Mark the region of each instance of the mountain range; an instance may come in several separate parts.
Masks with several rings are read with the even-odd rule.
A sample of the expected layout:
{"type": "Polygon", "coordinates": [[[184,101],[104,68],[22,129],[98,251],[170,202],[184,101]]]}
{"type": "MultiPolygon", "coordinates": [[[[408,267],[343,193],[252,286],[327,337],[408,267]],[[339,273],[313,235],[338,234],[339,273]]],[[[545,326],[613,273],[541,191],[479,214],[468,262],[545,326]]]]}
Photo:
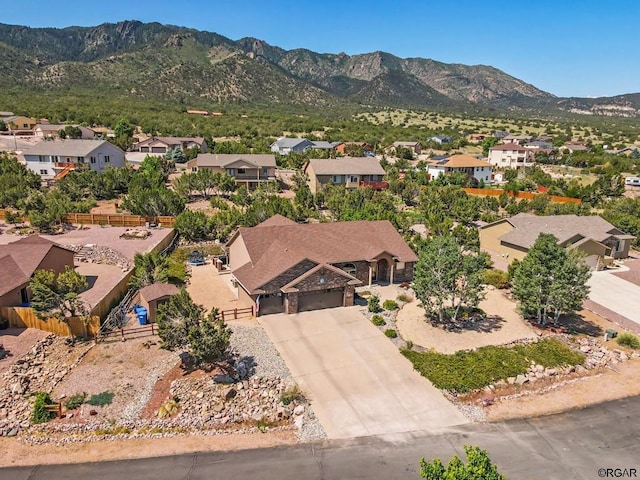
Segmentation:
{"type": "Polygon", "coordinates": [[[0,88],[26,88],[34,91],[87,89],[123,93],[137,97],[196,105],[231,102],[329,107],[344,104],[390,107],[433,108],[447,110],[510,109],[565,112],[592,115],[618,115],[631,117],[640,116],[640,93],[595,99],[556,97],[491,66],[450,64],[422,58],[400,58],[384,51],[357,55],[316,53],[305,49],[285,50],[254,38],[245,38],[235,41],[218,34],[170,25],[124,21],[95,27],[37,28],[0,24],[0,88]]]}

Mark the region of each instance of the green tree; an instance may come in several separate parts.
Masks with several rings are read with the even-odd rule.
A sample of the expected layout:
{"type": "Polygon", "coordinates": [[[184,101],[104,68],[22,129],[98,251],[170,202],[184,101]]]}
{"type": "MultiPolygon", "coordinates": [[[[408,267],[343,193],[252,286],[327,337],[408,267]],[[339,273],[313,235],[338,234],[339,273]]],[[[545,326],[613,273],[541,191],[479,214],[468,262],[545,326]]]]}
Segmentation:
{"type": "Polygon", "coordinates": [[[456,454],[450,461],[445,468],[440,459],[435,459],[429,462],[422,458],[420,462],[420,477],[429,480],[505,480],[504,476],[498,472],[497,466],[490,459],[486,451],[476,446],[469,446],[465,445],[464,448],[467,459],[466,465],[456,454]]]}
{"type": "Polygon", "coordinates": [[[184,239],[188,241],[193,241],[206,240],[210,234],[208,218],[204,212],[185,209],[175,219],[173,227],[180,235],[184,239]]]}
{"type": "Polygon", "coordinates": [[[568,250],[558,245],[558,240],[553,234],[541,234],[523,260],[519,262],[513,273],[513,295],[519,301],[520,309],[525,317],[536,318],[539,324],[544,324],[551,319],[557,324],[559,317],[563,314],[571,313],[581,308],[582,302],[587,298],[589,291],[587,282],[591,274],[590,268],[578,254],[575,250],[568,250]]]}
{"type": "Polygon", "coordinates": [[[214,308],[209,314],[205,315],[204,307],[194,303],[186,290],[182,289],[178,294],[173,296],[165,303],[159,306],[157,313],[158,333],[160,337],[162,347],[171,351],[180,350],[187,350],[198,363],[213,363],[221,358],[228,350],[232,331],[228,327],[219,317],[218,310],[214,308]]]}
{"type": "Polygon", "coordinates": [[[483,141],[481,145],[483,150],[483,154],[485,157],[489,155],[489,152],[490,148],[500,143],[499,139],[495,137],[488,137],[483,140],[483,141]]]}
{"type": "Polygon", "coordinates": [[[169,276],[169,263],[167,258],[162,256],[156,252],[150,252],[144,254],[136,253],[134,257],[134,273],[131,278],[129,283],[130,287],[138,289],[156,283],[167,283],[169,276]]]}
{"type": "Polygon", "coordinates": [[[37,270],[30,281],[30,288],[32,292],[31,306],[38,317],[43,318],[55,317],[63,321],[69,317],[81,315],[85,313],[84,303],[79,294],[88,288],[88,283],[85,277],[76,272],[72,267],[66,266],[65,271],[57,274],[52,270],[37,270]]]}
{"type": "Polygon", "coordinates": [[[420,251],[419,258],[415,268],[414,289],[416,295],[421,301],[426,313],[431,317],[437,317],[438,322],[456,321],[461,308],[473,308],[477,306],[484,296],[483,291],[483,272],[487,265],[486,256],[471,253],[465,254],[455,238],[449,235],[442,235],[427,241],[420,251]]]}

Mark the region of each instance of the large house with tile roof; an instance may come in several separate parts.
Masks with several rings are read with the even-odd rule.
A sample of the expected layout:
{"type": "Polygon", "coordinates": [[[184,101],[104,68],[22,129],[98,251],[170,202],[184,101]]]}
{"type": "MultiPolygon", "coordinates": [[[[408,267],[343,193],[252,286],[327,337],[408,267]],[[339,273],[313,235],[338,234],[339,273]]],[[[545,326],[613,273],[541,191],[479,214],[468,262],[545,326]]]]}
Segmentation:
{"type": "Polygon", "coordinates": [[[432,180],[441,175],[450,175],[454,173],[461,173],[470,178],[474,179],[478,182],[482,182],[489,185],[493,181],[492,172],[492,165],[485,161],[470,155],[460,154],[437,159],[431,159],[426,162],[428,174],[432,180]]]}
{"type": "Polygon", "coordinates": [[[277,214],[254,228],[239,228],[226,245],[233,282],[237,285],[239,299],[246,304],[256,305],[259,315],[284,312],[289,313],[343,306],[354,305],[355,288],[360,285],[370,285],[374,282],[410,282],[413,278],[414,266],[418,258],[389,221],[376,221],[332,222],[312,224],[298,224],[277,214]]]}

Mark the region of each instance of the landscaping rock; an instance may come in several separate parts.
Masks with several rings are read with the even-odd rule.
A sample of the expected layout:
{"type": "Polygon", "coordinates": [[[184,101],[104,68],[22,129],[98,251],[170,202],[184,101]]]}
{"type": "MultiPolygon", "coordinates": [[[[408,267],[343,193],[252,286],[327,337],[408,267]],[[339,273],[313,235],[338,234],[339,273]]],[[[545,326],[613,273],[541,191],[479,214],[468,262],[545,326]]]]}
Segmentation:
{"type": "Polygon", "coordinates": [[[531,380],[529,378],[521,374],[522,375],[518,375],[515,379],[515,384],[520,385],[524,385],[522,384],[527,383],[531,380]]]}
{"type": "Polygon", "coordinates": [[[224,384],[231,384],[235,383],[235,381],[231,376],[227,375],[219,374],[217,374],[213,376],[213,380],[215,383],[224,384]]]}

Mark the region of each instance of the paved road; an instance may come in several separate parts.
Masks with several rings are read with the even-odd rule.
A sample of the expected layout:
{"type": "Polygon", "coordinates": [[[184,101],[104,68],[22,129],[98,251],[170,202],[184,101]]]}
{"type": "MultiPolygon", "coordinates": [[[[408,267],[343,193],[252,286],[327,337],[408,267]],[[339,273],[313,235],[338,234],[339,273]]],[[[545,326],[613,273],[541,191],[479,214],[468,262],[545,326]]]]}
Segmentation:
{"type": "Polygon", "coordinates": [[[315,412],[329,438],[350,438],[388,433],[399,433],[424,430],[434,431],[441,428],[467,423],[465,417],[435,388],[415,371],[411,364],[382,332],[362,316],[357,307],[320,310],[292,315],[271,315],[260,318],[260,322],[287,364],[293,376],[310,398],[315,412]]]}
{"type": "Polygon", "coordinates": [[[250,480],[311,479],[418,479],[418,459],[439,457],[446,461],[455,453],[462,455],[462,445],[478,445],[486,450],[509,480],[540,479],[579,480],[617,477],[599,477],[598,470],[602,468],[635,468],[638,476],[640,476],[640,396],[559,415],[494,424],[467,425],[449,429],[438,435],[418,433],[350,440],[333,440],[326,443],[233,452],[206,453],[137,460],[76,465],[66,465],[0,469],[0,479],[23,480],[66,480],[70,478],[111,480],[218,479],[250,480]]]}
{"type": "Polygon", "coordinates": [[[607,271],[593,272],[588,284],[592,288],[589,297],[592,301],[601,305],[639,324],[640,324],[640,286],[634,284],[616,276],[607,271]]]}

